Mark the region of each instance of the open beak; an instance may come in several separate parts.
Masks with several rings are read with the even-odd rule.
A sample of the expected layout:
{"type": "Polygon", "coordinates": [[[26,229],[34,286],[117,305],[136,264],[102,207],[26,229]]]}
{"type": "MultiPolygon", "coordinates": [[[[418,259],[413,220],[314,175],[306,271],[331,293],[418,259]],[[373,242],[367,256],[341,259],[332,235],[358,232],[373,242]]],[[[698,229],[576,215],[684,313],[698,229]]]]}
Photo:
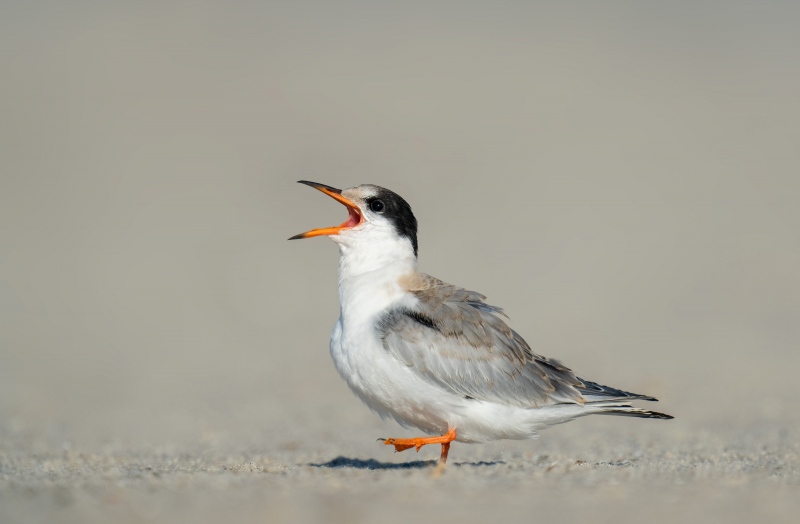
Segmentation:
{"type": "Polygon", "coordinates": [[[332,227],[315,229],[293,236],[288,240],[308,238],[326,235],[335,235],[340,233],[340,231],[358,226],[362,221],[362,215],[360,210],[357,205],[341,195],[341,190],[323,184],[302,180],[297,182],[313,187],[324,193],[345,205],[348,210],[349,215],[348,220],[338,226],[332,227]]]}

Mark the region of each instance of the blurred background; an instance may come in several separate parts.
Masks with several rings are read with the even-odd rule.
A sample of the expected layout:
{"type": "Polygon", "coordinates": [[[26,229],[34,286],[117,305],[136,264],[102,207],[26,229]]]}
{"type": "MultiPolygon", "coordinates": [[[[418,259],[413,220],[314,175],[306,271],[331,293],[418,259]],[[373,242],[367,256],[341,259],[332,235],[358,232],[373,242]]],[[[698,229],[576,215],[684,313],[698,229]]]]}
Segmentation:
{"type": "MultiPolygon", "coordinates": [[[[373,416],[347,389],[330,362],[327,339],[338,314],[336,279],[337,249],[327,238],[287,243],[289,235],[343,221],[342,206],[295,181],[304,178],[343,188],[369,182],[390,188],[409,200],[420,222],[420,269],[452,283],[482,292],[509,313],[513,325],[539,353],[561,359],[582,375],[609,385],[656,395],[675,421],[584,420],[550,430],[543,439],[607,430],[713,436],[723,442],[742,434],[796,434],[800,418],[794,400],[800,357],[800,19],[796,2],[253,2],[112,2],[3,0],[0,11],[0,426],[29,445],[92,449],[102,445],[255,445],[352,433],[363,456],[385,458],[373,438],[411,434],[373,416]]],[[[464,460],[478,447],[461,447],[464,460]]]]}

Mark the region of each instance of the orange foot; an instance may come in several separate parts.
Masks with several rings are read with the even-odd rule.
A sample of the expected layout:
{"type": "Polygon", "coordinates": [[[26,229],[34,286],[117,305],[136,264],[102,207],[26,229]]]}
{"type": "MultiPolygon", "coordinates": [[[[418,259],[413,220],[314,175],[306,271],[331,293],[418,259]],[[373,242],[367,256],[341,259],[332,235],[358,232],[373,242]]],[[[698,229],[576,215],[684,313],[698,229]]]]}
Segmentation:
{"type": "Polygon", "coordinates": [[[430,444],[442,444],[442,449],[439,461],[442,464],[446,463],[451,442],[456,439],[456,430],[452,428],[444,435],[431,437],[424,437],[405,439],[397,439],[391,438],[383,440],[384,445],[393,445],[397,453],[415,447],[418,452],[422,446],[430,444]]]}

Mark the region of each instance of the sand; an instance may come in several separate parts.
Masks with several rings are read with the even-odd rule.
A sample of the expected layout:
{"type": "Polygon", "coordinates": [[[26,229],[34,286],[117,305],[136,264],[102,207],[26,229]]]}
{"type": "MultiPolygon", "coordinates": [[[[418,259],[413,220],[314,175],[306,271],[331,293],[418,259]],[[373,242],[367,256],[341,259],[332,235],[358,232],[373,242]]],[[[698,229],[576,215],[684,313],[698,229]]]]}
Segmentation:
{"type": "MultiPolygon", "coordinates": [[[[287,440],[233,448],[219,443],[182,448],[156,447],[134,450],[117,444],[84,451],[54,447],[39,451],[20,441],[9,448],[7,436],[0,460],[0,521],[5,522],[279,522],[403,522],[454,519],[469,523],[507,519],[618,522],[795,522],[800,505],[800,447],[795,436],[754,430],[727,441],[709,433],[690,435],[662,423],[639,432],[634,425],[617,426],[605,418],[586,435],[554,429],[539,441],[501,445],[453,445],[451,462],[441,476],[434,476],[434,450],[395,454],[364,434],[347,427],[338,435],[319,436],[296,427],[283,436],[287,440]]],[[[329,418],[330,430],[337,428],[337,420],[329,418]]]]}

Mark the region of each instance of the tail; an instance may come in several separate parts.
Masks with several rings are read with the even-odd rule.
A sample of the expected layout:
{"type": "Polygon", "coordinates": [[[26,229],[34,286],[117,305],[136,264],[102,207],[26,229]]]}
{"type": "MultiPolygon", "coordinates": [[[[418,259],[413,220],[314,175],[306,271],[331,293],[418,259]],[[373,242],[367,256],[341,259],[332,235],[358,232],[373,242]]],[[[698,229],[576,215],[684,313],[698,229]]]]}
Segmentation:
{"type": "Polygon", "coordinates": [[[668,420],[674,418],[673,416],[658,412],[637,408],[627,405],[609,405],[607,409],[603,409],[595,414],[608,415],[627,416],[641,418],[647,418],[668,420]]]}
{"type": "Polygon", "coordinates": [[[633,393],[605,386],[579,378],[584,386],[578,388],[585,400],[586,404],[600,409],[594,413],[598,414],[660,419],[668,420],[674,418],[668,414],[637,408],[627,404],[632,400],[658,401],[651,396],[633,393]]]}

